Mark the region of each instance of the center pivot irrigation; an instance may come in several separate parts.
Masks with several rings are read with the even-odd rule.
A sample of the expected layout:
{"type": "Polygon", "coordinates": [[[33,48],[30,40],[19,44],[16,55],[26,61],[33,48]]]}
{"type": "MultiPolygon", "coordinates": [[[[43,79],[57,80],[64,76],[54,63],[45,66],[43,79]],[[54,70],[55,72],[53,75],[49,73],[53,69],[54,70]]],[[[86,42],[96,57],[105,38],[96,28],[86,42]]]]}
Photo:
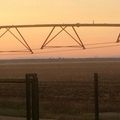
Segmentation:
{"type": "Polygon", "coordinates": [[[0,39],[1,38],[8,32],[21,44],[25,47],[26,50],[16,50],[4,51],[0,51],[0,53],[5,52],[30,52],[31,54],[35,53],[33,51],[42,49],[47,48],[59,48],[64,47],[75,48],[90,49],[106,47],[119,46],[118,44],[116,45],[115,43],[119,43],[120,41],[120,32],[119,34],[116,41],[114,42],[98,43],[88,44],[84,44],[82,40],[81,40],[79,35],[77,31],[76,32],[76,27],[112,27],[117,28],[115,27],[120,27],[120,24],[107,24],[103,23],[95,24],[96,23],[88,24],[89,23],[83,24],[78,23],[76,24],[43,24],[27,25],[12,25],[0,26],[0,30],[5,29],[5,31],[0,35],[0,39]],[[40,27],[44,28],[43,27],[45,28],[46,27],[51,28],[51,30],[46,38],[40,48],[31,48],[30,46],[20,31],[19,28],[37,28],[40,27]],[[55,39],[58,35],[62,33],[63,32],[64,32],[73,39],[73,41],[78,45],[64,46],[49,46],[48,44],[55,39]],[[69,31],[68,32],[66,28],[72,28],[72,31],[75,33],[76,37],[74,37],[69,31]],[[56,28],[60,28],[60,32],[59,30],[51,39],[51,37],[56,28]],[[19,37],[17,37],[17,35],[13,32],[10,30],[13,29],[18,33],[19,37]],[[94,45],[101,45],[101,46],[97,46],[97,47],[94,45]],[[86,46],[88,46],[93,46],[90,48],[86,46]],[[102,46],[103,44],[105,46],[102,46]]]}

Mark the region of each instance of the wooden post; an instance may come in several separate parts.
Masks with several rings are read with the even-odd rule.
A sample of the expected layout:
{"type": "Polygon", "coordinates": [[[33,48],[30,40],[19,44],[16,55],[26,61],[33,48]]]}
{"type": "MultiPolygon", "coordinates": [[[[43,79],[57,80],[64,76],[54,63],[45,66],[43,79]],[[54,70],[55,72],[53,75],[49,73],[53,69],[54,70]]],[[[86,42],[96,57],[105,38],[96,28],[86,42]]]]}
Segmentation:
{"type": "Polygon", "coordinates": [[[26,74],[26,106],[27,116],[27,120],[39,120],[39,96],[38,85],[38,81],[37,74],[33,73],[34,74],[26,74]]]}
{"type": "Polygon", "coordinates": [[[98,73],[94,73],[94,93],[95,107],[95,120],[99,120],[99,93],[98,80],[98,73]]]}
{"type": "Polygon", "coordinates": [[[37,74],[33,74],[32,85],[32,116],[33,120],[39,120],[39,96],[38,85],[38,81],[37,74]]]}
{"type": "Polygon", "coordinates": [[[26,118],[27,120],[31,120],[31,74],[26,74],[26,118]]]}

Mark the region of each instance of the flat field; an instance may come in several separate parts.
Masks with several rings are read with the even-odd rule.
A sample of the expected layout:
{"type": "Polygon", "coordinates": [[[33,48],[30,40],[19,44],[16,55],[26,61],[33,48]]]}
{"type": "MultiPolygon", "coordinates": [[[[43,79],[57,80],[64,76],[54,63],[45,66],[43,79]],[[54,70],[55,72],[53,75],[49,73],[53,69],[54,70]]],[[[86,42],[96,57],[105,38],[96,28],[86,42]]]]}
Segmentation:
{"type": "MultiPolygon", "coordinates": [[[[5,78],[25,78],[25,73],[37,73],[39,80],[40,114],[40,118],[56,119],[61,120],[90,120],[94,118],[94,81],[93,77],[94,73],[99,73],[99,94],[100,112],[100,116],[102,120],[107,119],[112,120],[116,120],[120,119],[120,60],[109,59],[105,60],[101,59],[99,60],[94,59],[90,60],[82,59],[67,59],[69,60],[59,59],[55,60],[24,60],[4,61],[0,61],[0,79],[5,78]]],[[[25,108],[25,84],[5,84],[1,83],[0,86],[0,115],[16,116],[20,116],[24,117],[26,113],[25,108]]]]}

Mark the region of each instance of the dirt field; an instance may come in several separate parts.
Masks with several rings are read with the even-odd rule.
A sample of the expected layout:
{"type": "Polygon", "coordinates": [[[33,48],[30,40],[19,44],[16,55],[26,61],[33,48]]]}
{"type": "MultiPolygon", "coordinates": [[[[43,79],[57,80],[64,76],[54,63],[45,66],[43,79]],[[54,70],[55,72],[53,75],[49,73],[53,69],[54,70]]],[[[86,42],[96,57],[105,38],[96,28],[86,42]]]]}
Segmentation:
{"type": "MultiPolygon", "coordinates": [[[[77,59],[77,60],[45,60],[19,61],[4,61],[0,62],[0,78],[25,78],[26,73],[38,73],[39,82],[40,104],[40,118],[56,119],[61,120],[59,119],[66,120],[89,120],[94,118],[94,90],[93,75],[96,71],[99,75],[99,89],[100,95],[99,99],[100,101],[100,105],[101,119],[103,120],[107,119],[116,120],[120,119],[120,90],[120,60],[81,60],[77,59]]],[[[21,116],[25,116],[25,85],[7,84],[1,84],[0,89],[0,115],[21,116]]]]}
{"type": "Polygon", "coordinates": [[[44,61],[34,60],[29,61],[21,60],[23,61],[18,60],[17,62],[15,61],[5,61],[0,62],[0,77],[3,78],[24,78],[26,73],[37,73],[39,78],[39,80],[44,81],[59,81],[74,80],[88,80],[89,76],[91,78],[94,72],[98,72],[102,76],[107,75],[105,76],[109,77],[109,75],[116,75],[120,74],[120,61],[118,60],[109,60],[111,61],[104,60],[106,61],[100,60],[85,60],[87,61],[83,60],[66,60],[62,59],[64,60],[49,60],[44,61]]]}

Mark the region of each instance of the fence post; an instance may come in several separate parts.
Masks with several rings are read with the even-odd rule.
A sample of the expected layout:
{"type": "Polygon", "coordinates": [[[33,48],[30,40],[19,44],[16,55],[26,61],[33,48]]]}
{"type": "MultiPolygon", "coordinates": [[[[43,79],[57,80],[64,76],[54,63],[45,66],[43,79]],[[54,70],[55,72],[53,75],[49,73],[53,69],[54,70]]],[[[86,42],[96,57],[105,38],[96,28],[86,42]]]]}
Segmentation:
{"type": "Polygon", "coordinates": [[[31,74],[26,74],[26,116],[27,118],[25,119],[30,120],[31,120],[31,74]]]}
{"type": "Polygon", "coordinates": [[[37,74],[33,74],[32,85],[32,116],[33,120],[39,120],[39,94],[38,85],[38,81],[37,74]]]}
{"type": "Polygon", "coordinates": [[[99,120],[99,92],[98,79],[98,73],[94,73],[94,93],[95,107],[95,120],[99,120]]]}
{"type": "Polygon", "coordinates": [[[30,119],[35,120],[39,120],[39,96],[38,85],[38,81],[37,74],[33,73],[34,74],[26,74],[26,106],[27,116],[27,120],[32,120],[30,119]]]}

